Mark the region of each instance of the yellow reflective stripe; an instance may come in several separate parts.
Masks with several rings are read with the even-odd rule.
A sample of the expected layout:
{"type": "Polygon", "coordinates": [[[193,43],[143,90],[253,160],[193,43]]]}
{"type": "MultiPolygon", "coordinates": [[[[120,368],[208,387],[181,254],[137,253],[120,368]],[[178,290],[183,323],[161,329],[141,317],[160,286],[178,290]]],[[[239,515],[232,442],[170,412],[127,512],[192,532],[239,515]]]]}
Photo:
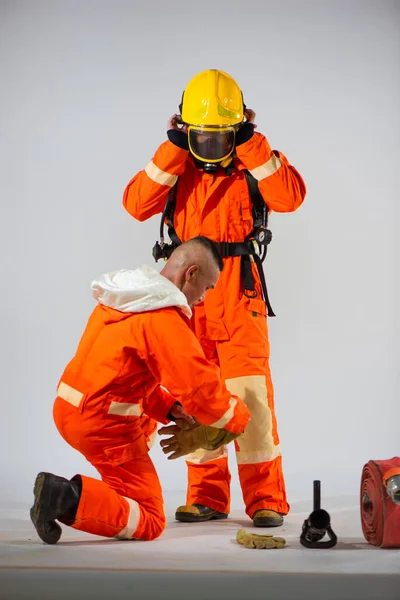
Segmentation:
{"type": "Polygon", "coordinates": [[[267,451],[243,452],[240,451],[236,452],[237,464],[258,464],[271,461],[275,459],[281,455],[280,446],[274,446],[273,450],[269,452],[267,451]]]}
{"type": "Polygon", "coordinates": [[[268,403],[268,391],[266,377],[265,375],[251,375],[227,379],[225,383],[229,391],[242,399],[251,413],[251,418],[243,434],[237,438],[235,446],[238,449],[236,454],[238,464],[256,464],[273,460],[280,455],[280,447],[274,443],[273,428],[273,418],[271,410],[268,403]]]}
{"type": "Polygon", "coordinates": [[[184,457],[187,462],[194,464],[201,464],[205,463],[222,458],[228,458],[228,448],[225,444],[216,449],[211,451],[206,450],[201,448],[192,453],[189,454],[184,457]]]}
{"type": "Polygon", "coordinates": [[[61,382],[58,387],[57,393],[59,397],[63,399],[78,408],[84,394],[75,389],[69,385],[63,382],[61,382]]]}
{"type": "Polygon", "coordinates": [[[117,535],[113,536],[118,539],[132,539],[134,534],[137,529],[140,517],[140,510],[139,505],[136,501],[126,497],[121,497],[128,503],[129,507],[129,514],[127,524],[117,535]]]}
{"type": "Polygon", "coordinates": [[[118,402],[112,401],[109,408],[108,413],[109,414],[124,416],[141,416],[142,412],[142,409],[140,405],[136,403],[132,403],[118,402]]]}
{"type": "Polygon", "coordinates": [[[260,181],[272,175],[278,171],[282,164],[281,160],[274,154],[267,162],[260,166],[254,169],[249,171],[254,178],[260,181]]]}
{"type": "Polygon", "coordinates": [[[228,409],[220,419],[214,423],[213,422],[210,426],[217,428],[223,428],[232,418],[234,414],[234,410],[237,403],[237,400],[232,397],[231,396],[229,403],[229,407],[228,409]]]}
{"type": "Polygon", "coordinates": [[[166,185],[170,187],[174,186],[178,178],[177,176],[164,171],[157,167],[153,161],[152,161],[146,166],[145,171],[146,173],[151,180],[161,185],[166,185]]]}
{"type": "Polygon", "coordinates": [[[149,450],[153,447],[155,440],[156,442],[157,434],[157,430],[155,430],[150,436],[148,442],[147,440],[147,445],[149,449],[149,450]]]}

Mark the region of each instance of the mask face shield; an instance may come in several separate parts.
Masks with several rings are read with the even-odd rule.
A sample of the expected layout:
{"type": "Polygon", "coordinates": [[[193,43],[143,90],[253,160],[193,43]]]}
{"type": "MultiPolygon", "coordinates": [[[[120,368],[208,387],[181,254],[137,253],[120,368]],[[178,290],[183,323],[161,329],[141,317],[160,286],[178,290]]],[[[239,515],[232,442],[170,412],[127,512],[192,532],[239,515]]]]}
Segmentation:
{"type": "Polygon", "coordinates": [[[203,162],[212,163],[220,162],[229,157],[233,151],[235,143],[235,127],[231,126],[217,127],[198,127],[189,125],[188,130],[188,138],[189,148],[194,157],[203,162]]]}

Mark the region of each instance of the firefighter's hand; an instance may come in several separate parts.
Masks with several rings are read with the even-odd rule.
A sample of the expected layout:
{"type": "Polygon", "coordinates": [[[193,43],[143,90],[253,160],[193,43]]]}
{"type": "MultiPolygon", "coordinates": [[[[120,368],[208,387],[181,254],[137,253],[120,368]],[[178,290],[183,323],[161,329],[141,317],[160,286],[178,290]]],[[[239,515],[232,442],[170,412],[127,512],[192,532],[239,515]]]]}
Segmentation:
{"type": "Polygon", "coordinates": [[[257,126],[254,122],[255,122],[256,113],[252,109],[246,108],[245,113],[244,111],[245,120],[246,118],[245,123],[251,123],[254,125],[254,129],[258,127],[257,126]]]}
{"type": "Polygon", "coordinates": [[[183,124],[180,126],[178,119],[178,115],[174,113],[171,117],[168,122],[167,130],[167,134],[169,141],[179,148],[188,151],[189,149],[187,130],[187,126],[183,124]]]}
{"type": "Polygon", "coordinates": [[[158,430],[158,434],[162,436],[172,436],[166,439],[163,439],[159,442],[164,454],[169,454],[168,460],[173,460],[195,451],[196,450],[201,447],[204,442],[202,426],[196,421],[193,425],[182,419],[177,419],[174,425],[164,426],[158,430]]]}
{"type": "Polygon", "coordinates": [[[203,425],[197,422],[193,426],[186,421],[178,419],[174,425],[161,428],[158,433],[163,436],[172,436],[167,439],[160,440],[160,444],[165,454],[169,454],[168,460],[173,460],[191,453],[201,448],[208,450],[214,450],[219,447],[228,443],[237,437],[239,434],[233,434],[225,430],[203,425]]]}
{"type": "Polygon", "coordinates": [[[250,109],[246,109],[244,113],[244,120],[238,130],[236,134],[235,143],[236,147],[240,146],[250,140],[254,134],[254,130],[258,127],[254,122],[256,115],[254,111],[250,109]]]}
{"type": "Polygon", "coordinates": [[[187,127],[186,125],[181,123],[179,119],[179,115],[175,114],[173,114],[168,121],[167,130],[174,130],[182,132],[186,134],[187,134],[187,127]]]}
{"type": "Polygon", "coordinates": [[[179,404],[174,404],[170,410],[169,415],[172,417],[174,421],[180,420],[184,420],[185,421],[191,425],[195,425],[196,424],[196,420],[185,411],[183,407],[179,404]]]}

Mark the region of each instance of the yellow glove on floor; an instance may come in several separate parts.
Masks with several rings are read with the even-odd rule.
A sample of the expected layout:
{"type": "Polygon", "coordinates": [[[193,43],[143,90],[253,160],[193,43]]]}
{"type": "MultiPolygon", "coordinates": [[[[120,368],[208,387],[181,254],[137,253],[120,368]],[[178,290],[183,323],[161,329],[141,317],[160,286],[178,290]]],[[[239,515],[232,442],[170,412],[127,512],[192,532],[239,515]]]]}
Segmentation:
{"type": "Polygon", "coordinates": [[[167,459],[172,460],[186,455],[200,448],[208,450],[214,450],[220,446],[228,443],[239,436],[239,434],[234,434],[225,430],[203,425],[197,422],[193,425],[182,419],[176,419],[176,424],[160,428],[158,432],[161,435],[166,436],[170,435],[170,438],[161,440],[160,444],[165,454],[173,453],[167,459]]]}
{"type": "Polygon", "coordinates": [[[281,548],[285,547],[286,543],[285,539],[281,537],[273,537],[272,534],[266,534],[262,535],[256,534],[247,534],[244,529],[240,529],[237,533],[236,539],[239,544],[243,545],[247,548],[253,549],[270,549],[281,548]]]}

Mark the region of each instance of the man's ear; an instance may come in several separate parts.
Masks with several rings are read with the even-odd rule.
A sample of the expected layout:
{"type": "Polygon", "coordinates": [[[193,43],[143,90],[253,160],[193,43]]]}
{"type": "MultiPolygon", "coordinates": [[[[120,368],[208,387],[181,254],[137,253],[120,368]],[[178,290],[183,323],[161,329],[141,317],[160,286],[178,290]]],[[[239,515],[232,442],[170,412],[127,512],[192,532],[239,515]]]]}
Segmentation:
{"type": "Polygon", "coordinates": [[[185,276],[186,282],[189,282],[196,274],[199,270],[199,269],[198,265],[191,265],[186,271],[185,276]]]}

